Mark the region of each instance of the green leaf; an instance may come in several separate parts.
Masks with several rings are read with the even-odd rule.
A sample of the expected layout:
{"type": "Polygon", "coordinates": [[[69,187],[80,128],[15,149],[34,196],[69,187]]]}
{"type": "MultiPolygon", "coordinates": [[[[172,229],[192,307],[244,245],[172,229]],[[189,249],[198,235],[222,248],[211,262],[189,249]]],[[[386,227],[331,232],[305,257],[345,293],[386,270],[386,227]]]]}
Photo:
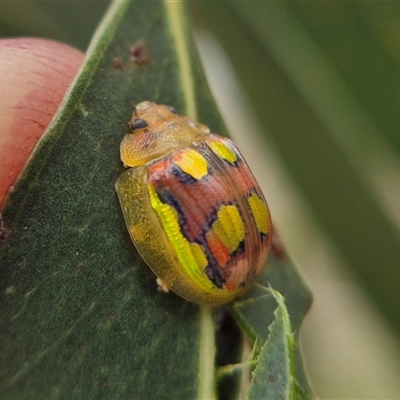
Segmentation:
{"type": "Polygon", "coordinates": [[[277,291],[271,290],[269,297],[273,297],[279,305],[274,312],[275,318],[274,322],[270,325],[268,338],[262,348],[259,358],[259,362],[252,375],[252,382],[248,392],[247,399],[251,400],[262,399],[280,400],[303,399],[310,399],[311,396],[304,392],[300,385],[296,376],[295,349],[295,338],[292,333],[289,315],[284,303],[284,299],[277,291]]]}
{"type": "MultiPolygon", "coordinates": [[[[313,397],[303,365],[298,342],[298,335],[301,323],[311,304],[311,294],[300,278],[293,265],[280,248],[279,252],[275,249],[268,262],[268,267],[259,284],[255,286],[245,298],[238,301],[232,305],[232,312],[242,329],[255,344],[262,347],[259,363],[255,371],[260,369],[264,371],[272,368],[287,368],[285,375],[280,375],[282,379],[286,379],[290,393],[298,393],[296,399],[307,399],[313,397]],[[271,364],[275,356],[276,366],[271,364]],[[279,357],[283,357],[285,362],[279,361],[279,357]],[[286,343],[286,337],[290,337],[290,341],[286,343]],[[282,342],[286,344],[282,350],[282,342]],[[272,331],[275,336],[271,338],[272,331]],[[278,320],[283,316],[283,321],[278,320]]],[[[253,394],[265,390],[268,395],[251,397],[248,398],[257,398],[280,399],[279,394],[273,395],[276,386],[267,375],[260,374],[256,385],[257,389],[253,389],[253,394]]]]}
{"type": "MultiPolygon", "coordinates": [[[[37,148],[4,209],[4,224],[12,233],[0,249],[0,291],[1,295],[0,328],[1,351],[0,390],[4,398],[16,399],[127,398],[157,399],[184,398],[211,399],[215,397],[215,347],[213,311],[187,302],[172,294],[163,295],[156,291],[155,277],[137,253],[128,235],[113,184],[124,169],[119,157],[119,143],[126,132],[134,105],[144,100],[172,105],[182,113],[207,124],[214,132],[227,133],[208,89],[180,2],[115,2],[111,5],[93,40],[80,73],[52,125],[37,148]],[[143,61],[135,63],[132,59],[132,48],[143,50],[143,61]]],[[[303,283],[278,271],[276,277],[287,290],[288,298],[304,291],[303,283]]],[[[303,315],[295,310],[293,318],[298,326],[303,315]]]]}

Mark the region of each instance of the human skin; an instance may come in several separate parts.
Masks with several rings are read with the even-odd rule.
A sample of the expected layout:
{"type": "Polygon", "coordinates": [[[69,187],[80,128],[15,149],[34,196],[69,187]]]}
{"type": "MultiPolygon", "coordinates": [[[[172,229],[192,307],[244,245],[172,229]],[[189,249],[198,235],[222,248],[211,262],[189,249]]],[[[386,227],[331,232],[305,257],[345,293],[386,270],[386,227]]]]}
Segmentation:
{"type": "Polygon", "coordinates": [[[0,208],[4,205],[7,195],[25,166],[37,143],[46,130],[58,108],[71,82],[75,76],[83,60],[84,54],[76,49],[59,42],[32,38],[0,39],[0,186],[0,208]]]}

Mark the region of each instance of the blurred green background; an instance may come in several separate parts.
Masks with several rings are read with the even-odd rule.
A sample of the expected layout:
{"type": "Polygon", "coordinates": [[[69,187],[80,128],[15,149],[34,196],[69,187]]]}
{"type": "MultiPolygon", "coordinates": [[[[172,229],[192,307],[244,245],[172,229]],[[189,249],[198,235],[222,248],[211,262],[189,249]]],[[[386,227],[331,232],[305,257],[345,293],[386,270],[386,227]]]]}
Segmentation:
{"type": "MultiPolygon", "coordinates": [[[[323,399],[393,399],[400,398],[400,305],[398,288],[400,280],[400,112],[400,4],[393,2],[226,2],[188,2],[188,11],[193,23],[200,52],[210,84],[232,136],[243,151],[263,187],[271,208],[276,227],[315,295],[314,303],[302,329],[302,347],[311,381],[318,396],[323,399]]],[[[37,2],[33,1],[0,3],[0,33],[2,37],[31,36],[57,39],[85,51],[109,2],[71,2],[65,1],[37,2]]]]}

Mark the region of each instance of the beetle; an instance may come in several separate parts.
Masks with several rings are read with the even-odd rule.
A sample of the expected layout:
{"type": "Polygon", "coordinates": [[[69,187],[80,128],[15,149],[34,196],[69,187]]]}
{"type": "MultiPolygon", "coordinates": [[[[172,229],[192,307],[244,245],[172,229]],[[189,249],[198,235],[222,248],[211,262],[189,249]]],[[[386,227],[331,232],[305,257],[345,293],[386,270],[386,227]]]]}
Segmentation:
{"type": "Polygon", "coordinates": [[[133,132],[125,135],[120,146],[121,161],[128,169],[121,174],[116,183],[116,190],[121,206],[124,219],[132,240],[141,256],[153,271],[161,288],[166,291],[170,289],[182,297],[195,303],[216,305],[226,303],[243,293],[251,286],[264,269],[272,238],[272,224],[268,206],[260,187],[240,152],[230,139],[211,133],[209,128],[186,117],[178,115],[172,107],[144,101],[137,105],[130,123],[133,132]]]}

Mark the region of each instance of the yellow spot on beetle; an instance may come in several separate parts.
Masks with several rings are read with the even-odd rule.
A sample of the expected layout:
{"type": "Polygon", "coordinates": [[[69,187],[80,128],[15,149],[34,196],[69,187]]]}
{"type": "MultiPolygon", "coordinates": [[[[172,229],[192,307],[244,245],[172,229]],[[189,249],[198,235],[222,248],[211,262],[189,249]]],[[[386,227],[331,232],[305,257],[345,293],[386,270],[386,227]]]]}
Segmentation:
{"type": "Polygon", "coordinates": [[[248,203],[252,212],[254,218],[259,232],[266,234],[268,233],[268,218],[269,212],[266,204],[257,194],[253,193],[248,199],[248,203]]]}
{"type": "Polygon", "coordinates": [[[223,205],[217,213],[217,219],[212,226],[213,230],[229,250],[231,252],[235,251],[239,246],[240,242],[244,241],[245,234],[245,230],[242,219],[236,206],[232,205],[223,205]]]}
{"type": "Polygon", "coordinates": [[[208,174],[208,165],[207,161],[201,154],[191,148],[184,153],[183,152],[181,157],[175,161],[178,166],[186,173],[198,180],[202,178],[208,174]]]}
{"type": "Polygon", "coordinates": [[[203,248],[200,244],[196,243],[189,243],[190,245],[190,250],[197,264],[200,268],[200,270],[202,270],[207,266],[208,262],[204,252],[203,248]]]}
{"type": "Polygon", "coordinates": [[[212,150],[221,158],[227,161],[232,164],[238,160],[237,155],[224,143],[220,141],[212,141],[208,143],[212,150]]]}

